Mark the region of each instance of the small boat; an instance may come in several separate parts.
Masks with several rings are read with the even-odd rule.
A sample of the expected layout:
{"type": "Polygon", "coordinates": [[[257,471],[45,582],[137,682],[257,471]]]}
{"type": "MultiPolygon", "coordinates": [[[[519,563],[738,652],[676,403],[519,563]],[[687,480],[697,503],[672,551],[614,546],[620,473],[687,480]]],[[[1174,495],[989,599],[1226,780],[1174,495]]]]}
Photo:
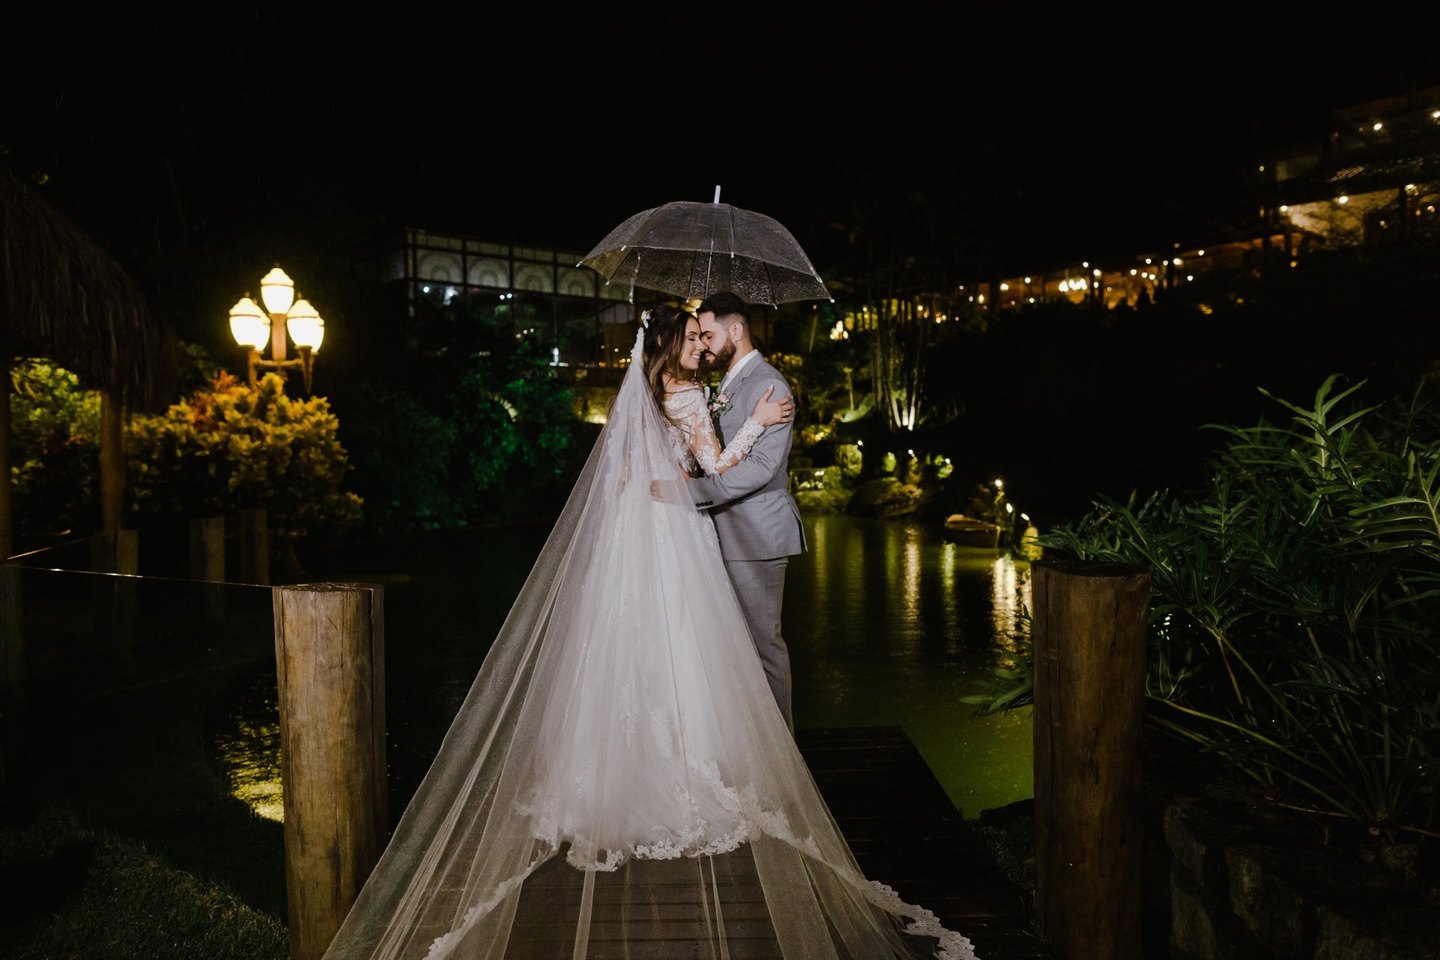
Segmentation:
{"type": "Polygon", "coordinates": [[[996,549],[998,545],[1002,528],[994,523],[962,514],[952,514],[945,520],[942,530],[944,537],[958,545],[996,549]]]}

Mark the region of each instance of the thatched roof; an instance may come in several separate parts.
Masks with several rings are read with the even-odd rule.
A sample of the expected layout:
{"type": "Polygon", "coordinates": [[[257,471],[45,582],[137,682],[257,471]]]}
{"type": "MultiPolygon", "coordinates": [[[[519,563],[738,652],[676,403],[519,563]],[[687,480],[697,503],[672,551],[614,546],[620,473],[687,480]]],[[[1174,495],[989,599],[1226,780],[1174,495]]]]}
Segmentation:
{"type": "Polygon", "coordinates": [[[139,290],[118,263],[83,230],[53,207],[36,189],[9,171],[0,168],[0,347],[16,355],[43,356],[74,372],[88,388],[103,388],[122,397],[136,409],[154,409],[170,401],[178,371],[178,344],[172,329],[153,318],[139,290]]]}

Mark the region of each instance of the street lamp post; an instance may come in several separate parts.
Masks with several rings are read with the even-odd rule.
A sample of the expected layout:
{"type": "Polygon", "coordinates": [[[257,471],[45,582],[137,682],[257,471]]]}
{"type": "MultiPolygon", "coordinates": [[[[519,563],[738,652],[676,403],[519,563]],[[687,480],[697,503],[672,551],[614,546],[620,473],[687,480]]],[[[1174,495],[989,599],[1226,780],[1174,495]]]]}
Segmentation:
{"type": "Polygon", "coordinates": [[[309,301],[297,297],[294,283],[277,264],[260,282],[262,307],[253,301],[247,293],[229,311],[231,331],[238,344],[248,349],[248,381],[253,388],[257,381],[257,369],[289,370],[298,368],[301,372],[305,393],[311,392],[314,356],[324,339],[324,321],[309,301]],[[288,341],[293,341],[299,354],[297,358],[287,359],[288,341]],[[272,358],[263,359],[261,354],[268,342],[272,358]]]}

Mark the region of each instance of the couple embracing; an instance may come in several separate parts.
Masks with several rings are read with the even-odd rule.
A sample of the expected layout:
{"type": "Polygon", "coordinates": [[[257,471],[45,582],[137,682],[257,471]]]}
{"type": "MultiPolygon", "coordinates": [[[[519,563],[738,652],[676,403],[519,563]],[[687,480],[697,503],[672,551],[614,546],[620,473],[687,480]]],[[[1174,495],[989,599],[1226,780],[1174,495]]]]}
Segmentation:
{"type": "Polygon", "coordinates": [[[637,332],[629,368],[578,480],[425,777],[326,954],[324,960],[741,957],[831,960],[975,960],[970,941],[860,870],[792,738],[789,662],[779,627],[786,565],[806,544],[787,478],[795,402],[783,377],[754,349],[747,304],[727,292],[704,301],[694,315],[677,306],[655,307],[637,332]],[[702,365],[726,371],[718,391],[709,397],[698,381],[702,365]]]}
{"type": "MultiPolygon", "coordinates": [[[[714,523],[725,565],[771,690],[788,725],[794,730],[789,657],[781,632],[781,611],[788,558],[805,550],[805,538],[798,508],[789,490],[788,458],[792,442],[794,399],[785,378],[753,346],[748,306],[734,293],[722,292],[702,301],[693,319],[677,308],[668,308],[663,321],[681,326],[688,350],[699,343],[698,367],[725,371],[715,393],[707,397],[707,412],[714,415],[715,444],[738,439],[742,445],[747,424],[758,423],[763,429],[736,462],[707,470],[703,467],[686,486],[696,509],[707,512],[714,523]],[[773,401],[780,409],[773,415],[762,405],[773,401]],[[690,323],[698,332],[692,341],[688,336],[690,323]]],[[[700,437],[699,448],[709,444],[704,434],[709,425],[687,413],[694,404],[673,401],[688,388],[685,380],[673,379],[661,401],[665,411],[677,406],[682,429],[700,437]]],[[[690,358],[681,359],[682,370],[689,372],[690,358]]]]}

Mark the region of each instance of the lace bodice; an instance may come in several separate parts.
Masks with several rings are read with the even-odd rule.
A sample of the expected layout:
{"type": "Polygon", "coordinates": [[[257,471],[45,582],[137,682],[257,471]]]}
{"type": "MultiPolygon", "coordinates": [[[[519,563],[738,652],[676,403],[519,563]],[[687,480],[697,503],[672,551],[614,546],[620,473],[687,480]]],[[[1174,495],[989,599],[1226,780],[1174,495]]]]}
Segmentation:
{"type": "Polygon", "coordinates": [[[742,460],[765,429],[752,418],[747,418],[741,429],[722,451],[701,387],[690,387],[668,395],[664,403],[669,437],[677,462],[688,471],[693,472],[697,467],[708,475],[718,474],[742,460]]]}

